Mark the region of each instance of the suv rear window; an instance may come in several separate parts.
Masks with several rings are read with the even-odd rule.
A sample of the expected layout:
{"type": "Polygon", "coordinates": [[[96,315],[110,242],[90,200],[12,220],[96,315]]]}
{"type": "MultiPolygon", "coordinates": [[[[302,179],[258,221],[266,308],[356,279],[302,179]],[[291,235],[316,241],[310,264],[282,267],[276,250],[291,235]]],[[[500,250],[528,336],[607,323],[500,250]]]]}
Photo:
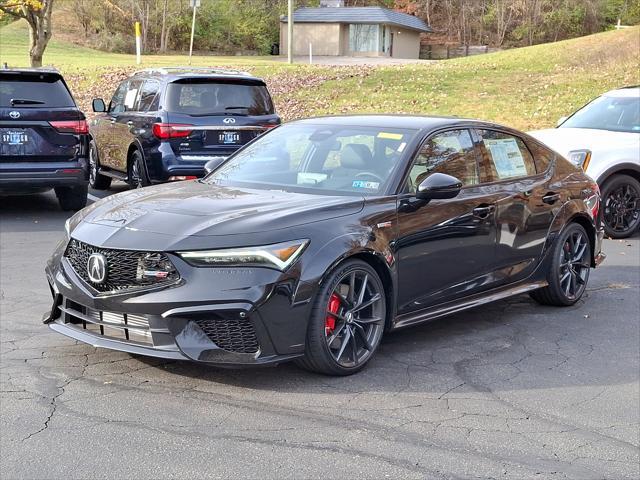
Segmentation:
{"type": "Polygon", "coordinates": [[[274,113],[273,105],[266,86],[257,84],[218,82],[209,80],[203,81],[190,80],[189,82],[178,82],[170,83],[167,88],[167,109],[172,112],[201,116],[230,113],[253,115],[268,115],[274,113]]]}
{"type": "Polygon", "coordinates": [[[62,107],[75,107],[74,100],[59,75],[42,74],[5,73],[0,75],[0,107],[31,108],[40,108],[44,106],[53,108],[62,107]]]}

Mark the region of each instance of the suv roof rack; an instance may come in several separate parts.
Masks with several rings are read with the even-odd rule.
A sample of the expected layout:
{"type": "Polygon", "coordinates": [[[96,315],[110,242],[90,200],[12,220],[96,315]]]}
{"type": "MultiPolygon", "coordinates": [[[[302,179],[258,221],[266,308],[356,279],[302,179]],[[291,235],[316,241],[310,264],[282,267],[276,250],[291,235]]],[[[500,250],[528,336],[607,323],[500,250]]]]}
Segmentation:
{"type": "Polygon", "coordinates": [[[167,74],[192,73],[212,74],[221,75],[236,75],[251,76],[251,74],[247,72],[237,70],[206,67],[175,66],[177,67],[156,67],[139,70],[134,72],[134,75],[149,73],[167,74]]]}

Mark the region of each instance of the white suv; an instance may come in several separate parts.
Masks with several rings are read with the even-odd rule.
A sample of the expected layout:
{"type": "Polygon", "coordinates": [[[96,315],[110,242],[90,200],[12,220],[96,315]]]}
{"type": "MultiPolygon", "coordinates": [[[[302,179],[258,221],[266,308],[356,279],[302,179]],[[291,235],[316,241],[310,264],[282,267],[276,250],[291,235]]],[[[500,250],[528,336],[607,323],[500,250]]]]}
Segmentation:
{"type": "Polygon", "coordinates": [[[640,223],[640,87],[629,87],[610,91],[592,101],[568,117],[561,118],[558,122],[557,128],[528,132],[533,136],[548,145],[573,163],[582,167],[599,185],[602,197],[604,231],[612,238],[623,238],[631,235],[638,230],[640,223]]]}

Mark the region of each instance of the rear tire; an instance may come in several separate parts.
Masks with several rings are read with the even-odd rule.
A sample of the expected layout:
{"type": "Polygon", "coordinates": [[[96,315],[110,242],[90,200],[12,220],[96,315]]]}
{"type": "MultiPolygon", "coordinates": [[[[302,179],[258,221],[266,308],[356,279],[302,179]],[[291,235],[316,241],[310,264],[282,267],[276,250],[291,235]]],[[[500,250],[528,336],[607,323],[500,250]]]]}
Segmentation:
{"type": "Polygon", "coordinates": [[[79,185],[81,186],[67,187],[56,187],[55,192],[62,210],[67,211],[76,211],[85,207],[87,202],[88,185],[79,185]]]}
{"type": "Polygon", "coordinates": [[[531,298],[543,305],[568,306],[575,304],[581,297],[586,289],[591,266],[591,243],[586,231],[582,226],[576,223],[570,223],[560,234],[551,252],[552,258],[550,269],[547,275],[548,286],[534,291],[530,293],[531,298]]]}
{"type": "Polygon", "coordinates": [[[150,182],[146,173],[146,168],[142,154],[139,150],[134,150],[131,155],[129,163],[128,182],[131,188],[142,188],[150,185],[150,182]]]}
{"type": "Polygon", "coordinates": [[[368,264],[360,260],[351,260],[340,265],[325,277],[314,302],[308,326],[304,357],[296,362],[304,369],[324,374],[341,376],[353,374],[361,370],[374,355],[383,335],[386,316],[386,298],[383,284],[375,270],[368,264]]]}
{"type": "Polygon", "coordinates": [[[602,202],[601,206],[603,213],[603,224],[606,235],[612,238],[617,239],[626,238],[634,234],[640,225],[640,182],[631,176],[620,174],[616,174],[605,182],[602,189],[602,202]]]}
{"type": "Polygon", "coordinates": [[[97,147],[92,139],[89,148],[89,185],[92,189],[101,190],[106,190],[111,186],[112,178],[99,173],[99,160],[97,152],[97,147]]]}

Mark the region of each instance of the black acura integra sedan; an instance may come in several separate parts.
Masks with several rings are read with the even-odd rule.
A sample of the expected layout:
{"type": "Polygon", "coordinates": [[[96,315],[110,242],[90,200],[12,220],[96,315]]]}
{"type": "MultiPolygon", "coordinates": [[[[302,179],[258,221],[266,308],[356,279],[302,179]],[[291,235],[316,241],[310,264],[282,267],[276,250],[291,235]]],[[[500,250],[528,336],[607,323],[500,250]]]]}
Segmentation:
{"type": "Polygon", "coordinates": [[[526,134],[494,124],[459,119],[409,116],[349,116],[310,119],[288,123],[259,137],[218,166],[210,162],[206,178],[120,193],[92,204],[67,221],[65,236],[45,268],[54,303],[45,320],[53,330],[93,345],[144,355],[204,362],[220,366],[277,363],[294,358],[307,369],[340,376],[358,371],[373,357],[384,333],[527,291],[539,303],[562,306],[574,304],[585,291],[590,269],[602,261],[598,186],[579,169],[526,134]]]}

